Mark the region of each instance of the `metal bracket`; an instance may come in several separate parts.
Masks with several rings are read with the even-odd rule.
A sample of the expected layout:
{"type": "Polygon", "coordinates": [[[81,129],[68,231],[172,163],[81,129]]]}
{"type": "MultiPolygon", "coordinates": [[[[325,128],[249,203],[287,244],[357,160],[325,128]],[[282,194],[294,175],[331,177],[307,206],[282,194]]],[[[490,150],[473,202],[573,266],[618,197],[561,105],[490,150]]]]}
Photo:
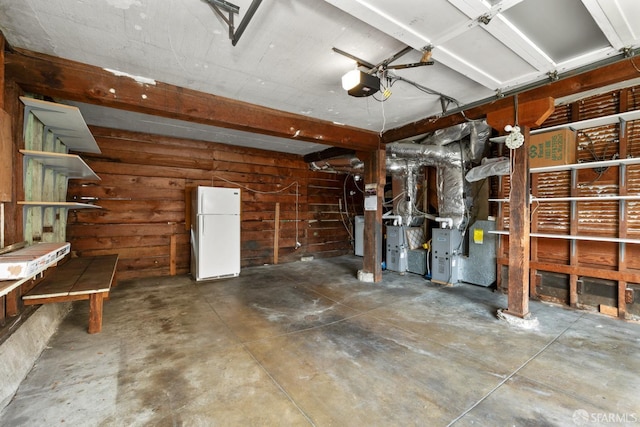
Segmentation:
{"type": "Polygon", "coordinates": [[[234,22],[234,14],[238,14],[240,9],[238,6],[223,0],[204,0],[211,8],[227,25],[229,29],[229,37],[234,47],[237,44],[239,40],[262,1],[263,0],[253,0],[236,30],[234,22]],[[226,17],[224,12],[227,12],[226,17]]]}

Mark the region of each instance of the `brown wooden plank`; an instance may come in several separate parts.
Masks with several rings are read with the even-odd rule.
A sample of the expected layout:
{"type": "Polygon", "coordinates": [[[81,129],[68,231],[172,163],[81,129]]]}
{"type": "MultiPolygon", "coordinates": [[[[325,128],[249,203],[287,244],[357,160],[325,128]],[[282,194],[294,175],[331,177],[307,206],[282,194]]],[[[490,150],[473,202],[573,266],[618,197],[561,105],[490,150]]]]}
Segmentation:
{"type": "Polygon", "coordinates": [[[24,305],[40,305],[50,303],[68,302],[84,300],[88,300],[90,295],[91,294],[83,294],[79,295],[70,295],[48,296],[44,296],[32,299],[23,299],[24,305]]]}
{"type": "Polygon", "coordinates": [[[386,180],[386,172],[385,163],[386,155],[385,150],[377,150],[369,153],[369,157],[365,161],[365,180],[364,184],[374,185],[376,190],[376,210],[368,210],[364,212],[365,220],[365,230],[363,238],[364,255],[362,272],[373,274],[373,281],[377,283],[382,280],[382,266],[381,268],[383,246],[382,227],[382,205],[384,193],[384,187],[386,180]]]}
{"type": "Polygon", "coordinates": [[[24,89],[34,93],[154,115],[287,138],[313,142],[321,141],[329,145],[360,149],[375,149],[380,141],[377,132],[366,131],[290,113],[280,111],[158,82],[153,85],[142,85],[134,79],[124,76],[117,76],[102,68],[28,51],[6,53],[5,72],[24,89]],[[118,87],[118,96],[114,97],[108,90],[114,87],[118,87]],[[141,102],[143,94],[145,101],[141,102]]]}
{"type": "MultiPolygon", "coordinates": [[[[537,270],[566,274],[574,274],[580,276],[589,277],[607,280],[624,281],[631,283],[640,283],[640,271],[634,271],[630,270],[624,271],[607,270],[600,268],[581,266],[575,266],[558,264],[546,262],[533,262],[529,265],[537,270]]],[[[500,265],[509,265],[509,259],[505,257],[499,257],[496,262],[500,265]]]]}
{"type": "Polygon", "coordinates": [[[102,328],[103,306],[103,300],[107,293],[95,293],[90,296],[89,301],[90,306],[89,311],[89,318],[88,333],[93,334],[101,332],[102,328]]]}
{"type": "Polygon", "coordinates": [[[86,268],[84,274],[81,275],[70,290],[68,295],[75,295],[91,293],[108,292],[111,286],[112,280],[114,276],[118,258],[118,254],[114,254],[88,258],[89,262],[86,268]]]}
{"type": "MultiPolygon", "coordinates": [[[[0,202],[11,202],[13,193],[13,180],[14,172],[13,163],[14,147],[12,135],[12,117],[5,111],[0,108],[0,202]]],[[[0,96],[4,92],[0,87],[0,96]]]]}
{"type": "Polygon", "coordinates": [[[279,237],[280,223],[280,203],[276,203],[275,206],[274,234],[273,237],[273,263],[278,264],[279,237]]]}
{"type": "Polygon", "coordinates": [[[30,300],[48,297],[58,297],[68,295],[80,276],[86,269],[89,264],[88,260],[84,258],[73,258],[64,264],[57,267],[54,274],[43,281],[25,295],[23,296],[23,300],[30,300]]]}
{"type": "Polygon", "coordinates": [[[171,277],[176,275],[176,252],[177,248],[176,239],[176,235],[171,235],[170,242],[170,273],[171,277]]]}

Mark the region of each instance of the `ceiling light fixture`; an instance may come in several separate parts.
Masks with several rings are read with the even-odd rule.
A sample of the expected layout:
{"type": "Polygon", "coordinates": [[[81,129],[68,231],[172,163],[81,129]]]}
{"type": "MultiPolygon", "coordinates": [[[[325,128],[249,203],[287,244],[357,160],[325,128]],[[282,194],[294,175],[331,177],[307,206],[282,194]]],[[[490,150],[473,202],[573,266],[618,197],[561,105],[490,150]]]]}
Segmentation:
{"type": "Polygon", "coordinates": [[[377,76],[365,73],[356,69],[348,72],[342,77],[342,88],[347,91],[349,95],[356,97],[362,97],[371,96],[380,90],[380,80],[377,76]]]}

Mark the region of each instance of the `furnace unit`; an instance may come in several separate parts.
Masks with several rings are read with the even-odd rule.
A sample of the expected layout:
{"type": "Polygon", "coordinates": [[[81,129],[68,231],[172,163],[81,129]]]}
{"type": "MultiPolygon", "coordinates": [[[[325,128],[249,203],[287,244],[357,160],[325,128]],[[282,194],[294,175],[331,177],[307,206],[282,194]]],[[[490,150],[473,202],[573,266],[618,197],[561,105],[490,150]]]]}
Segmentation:
{"type": "Polygon", "coordinates": [[[432,282],[448,285],[454,284],[460,282],[460,270],[462,249],[462,234],[458,229],[437,228],[432,230],[432,282]]]}
{"type": "Polygon", "coordinates": [[[405,233],[405,227],[401,226],[386,226],[386,268],[389,270],[403,273],[407,271],[407,246],[408,246],[405,233]]]}

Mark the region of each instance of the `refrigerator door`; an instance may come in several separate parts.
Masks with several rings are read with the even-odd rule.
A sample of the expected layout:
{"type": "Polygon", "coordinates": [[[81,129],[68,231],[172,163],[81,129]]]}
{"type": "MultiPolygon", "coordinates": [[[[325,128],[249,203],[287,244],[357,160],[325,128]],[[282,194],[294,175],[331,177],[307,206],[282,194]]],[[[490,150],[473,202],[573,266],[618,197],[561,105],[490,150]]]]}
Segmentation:
{"type": "Polygon", "coordinates": [[[238,276],[240,272],[240,215],[198,215],[197,238],[196,280],[238,276]]]}
{"type": "Polygon", "coordinates": [[[240,215],[240,189],[234,188],[204,187],[197,187],[197,200],[198,214],[223,214],[240,215]]]}

